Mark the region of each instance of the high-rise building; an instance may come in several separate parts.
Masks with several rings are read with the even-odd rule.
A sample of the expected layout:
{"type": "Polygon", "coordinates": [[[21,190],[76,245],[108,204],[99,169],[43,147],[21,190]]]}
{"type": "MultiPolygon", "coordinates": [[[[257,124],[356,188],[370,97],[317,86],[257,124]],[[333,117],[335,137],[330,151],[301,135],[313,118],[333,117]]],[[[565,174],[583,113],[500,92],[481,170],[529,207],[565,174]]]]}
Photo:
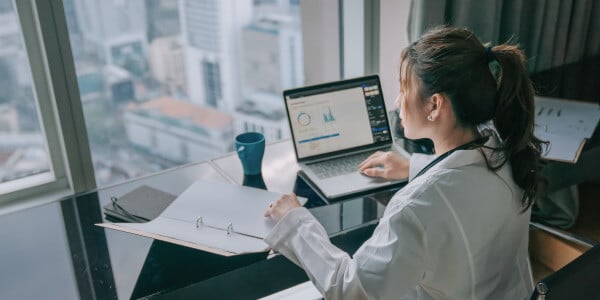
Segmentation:
{"type": "Polygon", "coordinates": [[[180,24],[179,17],[178,0],[146,0],[147,9],[148,33],[148,40],[151,42],[157,38],[176,35],[180,34],[180,24]]]}
{"type": "Polygon", "coordinates": [[[302,43],[300,27],[297,19],[290,15],[268,15],[251,23],[243,29],[242,40],[243,89],[245,93],[263,92],[279,94],[285,89],[299,86],[303,84],[303,70],[302,43]]]}
{"type": "Polygon", "coordinates": [[[236,108],[236,133],[247,131],[256,131],[265,134],[267,140],[274,141],[289,137],[289,126],[285,117],[285,110],[281,96],[282,90],[303,85],[302,50],[300,27],[298,20],[294,15],[284,14],[270,14],[261,17],[244,28],[242,35],[242,51],[243,81],[242,88],[244,102],[238,104],[236,108]]]}
{"type": "Polygon", "coordinates": [[[146,68],[145,55],[147,48],[147,29],[145,5],[144,0],[105,0],[101,1],[93,0],[80,0],[74,2],[77,19],[77,24],[84,44],[85,52],[95,55],[98,60],[103,63],[121,66],[137,76],[142,76],[146,68]]]}
{"type": "Polygon", "coordinates": [[[210,106],[225,111],[232,111],[240,98],[240,78],[241,68],[239,51],[241,29],[251,21],[252,13],[252,0],[180,0],[180,13],[181,27],[185,51],[188,97],[191,102],[210,106]]]}
{"type": "Polygon", "coordinates": [[[150,66],[154,78],[166,86],[171,95],[177,94],[183,91],[186,91],[186,84],[184,58],[184,51],[180,36],[170,36],[154,39],[150,45],[150,66]]]}

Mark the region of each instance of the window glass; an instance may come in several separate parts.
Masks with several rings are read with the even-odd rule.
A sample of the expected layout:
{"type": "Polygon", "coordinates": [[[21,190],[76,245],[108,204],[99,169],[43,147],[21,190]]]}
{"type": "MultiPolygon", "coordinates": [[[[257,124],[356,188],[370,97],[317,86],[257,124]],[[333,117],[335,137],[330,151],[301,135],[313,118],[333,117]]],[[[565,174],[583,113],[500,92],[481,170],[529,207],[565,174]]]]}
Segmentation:
{"type": "MultiPolygon", "coordinates": [[[[23,42],[21,29],[17,14],[12,0],[0,0],[0,194],[10,190],[10,182],[20,179],[25,180],[31,176],[41,174],[48,174],[53,178],[46,139],[41,129],[37,101],[32,88],[32,79],[26,50],[23,42]]],[[[18,186],[26,186],[31,184],[23,183],[18,186]]]]}
{"type": "Polygon", "coordinates": [[[289,130],[281,95],[283,89],[299,86],[303,83],[303,62],[299,4],[297,0],[126,0],[65,0],[64,5],[97,183],[101,186],[190,162],[206,160],[233,151],[233,137],[239,133],[252,130],[264,133],[268,142],[289,138],[289,130]]]}

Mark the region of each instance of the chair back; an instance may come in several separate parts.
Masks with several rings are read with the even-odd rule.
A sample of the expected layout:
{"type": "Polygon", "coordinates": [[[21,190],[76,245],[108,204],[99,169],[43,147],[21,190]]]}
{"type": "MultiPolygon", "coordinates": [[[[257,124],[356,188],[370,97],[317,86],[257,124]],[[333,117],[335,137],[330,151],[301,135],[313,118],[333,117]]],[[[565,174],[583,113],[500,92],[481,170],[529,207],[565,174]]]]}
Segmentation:
{"type": "Polygon", "coordinates": [[[554,273],[544,278],[538,282],[532,295],[531,300],[540,299],[540,300],[567,299],[600,299],[600,244],[596,244],[593,248],[589,249],[580,256],[554,273]]]}

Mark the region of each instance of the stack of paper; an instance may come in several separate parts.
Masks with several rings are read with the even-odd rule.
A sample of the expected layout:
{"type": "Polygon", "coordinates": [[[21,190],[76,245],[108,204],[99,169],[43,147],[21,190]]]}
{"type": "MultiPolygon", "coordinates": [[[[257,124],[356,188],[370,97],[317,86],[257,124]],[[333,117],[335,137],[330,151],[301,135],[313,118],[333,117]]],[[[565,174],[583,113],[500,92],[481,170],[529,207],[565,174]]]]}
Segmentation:
{"type": "MultiPolygon", "coordinates": [[[[146,223],[108,223],[96,224],[99,226],[131,233],[227,256],[245,253],[252,253],[266,251],[270,248],[263,240],[276,223],[272,219],[263,217],[264,213],[270,203],[280,198],[282,194],[267,191],[223,182],[197,181],[176,198],[166,210],[153,220],[146,223]]],[[[298,198],[302,203],[306,202],[306,198],[298,198]]]]}
{"type": "Polygon", "coordinates": [[[591,137],[600,119],[600,107],[598,103],[591,103],[553,98],[535,97],[535,119],[536,125],[534,133],[539,139],[551,142],[547,150],[543,153],[543,157],[547,159],[574,163],[576,162],[587,139],[591,137]]]}

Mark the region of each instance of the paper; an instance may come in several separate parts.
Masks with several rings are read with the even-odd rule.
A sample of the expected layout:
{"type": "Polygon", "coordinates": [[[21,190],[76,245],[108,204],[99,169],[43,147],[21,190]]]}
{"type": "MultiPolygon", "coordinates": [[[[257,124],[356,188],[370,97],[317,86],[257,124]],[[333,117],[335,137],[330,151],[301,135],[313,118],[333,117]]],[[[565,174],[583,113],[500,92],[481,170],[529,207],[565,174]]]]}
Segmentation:
{"type": "Polygon", "coordinates": [[[535,118],[540,130],[544,130],[547,133],[559,135],[563,136],[567,135],[582,138],[589,138],[591,137],[600,118],[600,106],[596,103],[580,102],[580,101],[540,97],[535,97],[535,118]]]}
{"type": "Polygon", "coordinates": [[[600,106],[596,103],[592,103],[561,99],[541,97],[535,97],[535,118],[536,126],[533,133],[540,139],[550,142],[549,149],[543,153],[543,158],[569,162],[576,162],[587,139],[591,137],[600,119],[600,106]]]}
{"type": "Polygon", "coordinates": [[[566,136],[551,134],[544,132],[536,132],[535,136],[544,141],[549,141],[550,143],[547,149],[543,149],[542,157],[546,159],[575,163],[580,154],[582,149],[585,144],[586,139],[570,136],[566,136]]]}
{"type": "MultiPolygon", "coordinates": [[[[268,245],[262,239],[268,234],[275,224],[273,218],[264,218],[264,212],[270,203],[280,198],[282,194],[267,191],[223,182],[197,181],[176,198],[170,206],[154,220],[146,223],[110,223],[96,224],[99,226],[153,238],[226,256],[239,254],[265,251],[269,249],[268,245]],[[228,227],[231,223],[232,230],[228,233],[228,227]]],[[[306,202],[306,198],[298,197],[302,204],[306,202]]]]}

